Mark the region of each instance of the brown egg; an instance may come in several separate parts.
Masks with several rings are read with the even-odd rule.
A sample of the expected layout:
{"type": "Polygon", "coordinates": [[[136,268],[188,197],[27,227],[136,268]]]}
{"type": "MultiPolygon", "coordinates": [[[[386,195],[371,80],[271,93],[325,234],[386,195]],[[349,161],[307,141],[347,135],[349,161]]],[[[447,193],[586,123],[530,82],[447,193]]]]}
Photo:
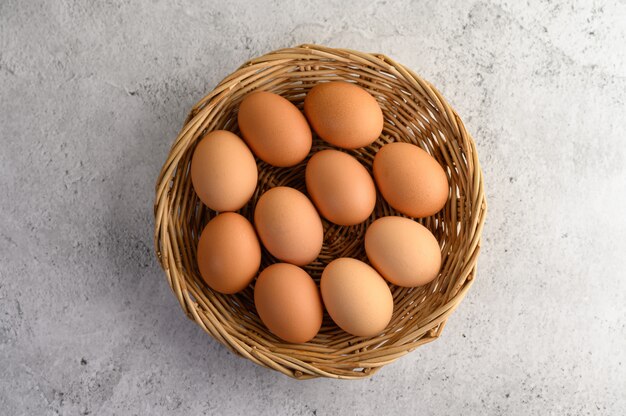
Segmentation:
{"type": "Polygon", "coordinates": [[[441,165],[425,151],[413,144],[396,142],[385,145],[377,152],[373,164],[373,174],[381,194],[391,207],[406,215],[419,218],[433,215],[443,208],[448,198],[449,188],[447,177],[441,165]]]}
{"type": "Polygon", "coordinates": [[[226,294],[236,293],[244,289],[252,280],[260,267],[261,257],[261,248],[253,227],[247,219],[236,213],[228,212],[220,214],[211,220],[205,227],[200,237],[197,249],[197,262],[202,277],[209,287],[218,292],[226,294]]]}
{"type": "Polygon", "coordinates": [[[270,266],[262,271],[257,279],[254,289],[254,300],[257,311],[262,321],[272,333],[286,341],[294,343],[304,343],[315,337],[321,327],[323,315],[323,307],[317,286],[312,278],[303,270],[295,265],[284,263],[278,263],[270,266]]]}
{"type": "Polygon", "coordinates": [[[254,221],[259,236],[263,244],[272,255],[283,261],[301,266],[309,263],[316,259],[321,250],[323,242],[323,226],[320,218],[314,206],[304,194],[292,188],[286,187],[275,187],[264,193],[258,200],[254,214],[254,221]]]}
{"type": "Polygon", "coordinates": [[[309,122],[318,135],[330,144],[347,149],[354,149],[366,146],[372,143],[381,135],[383,128],[383,113],[375,98],[362,88],[352,83],[344,82],[328,82],[318,84],[311,89],[305,97],[304,106],[304,111],[309,122]]]}
{"type": "Polygon", "coordinates": [[[353,157],[340,151],[328,149],[318,152],[308,161],[305,174],[307,190],[321,215],[333,223],[346,226],[360,223],[369,217],[373,210],[376,202],[376,191],[374,183],[368,171],[353,157]]]}
{"type": "Polygon", "coordinates": [[[273,166],[288,167],[295,165],[303,160],[309,153],[312,143],[312,134],[305,118],[298,108],[289,101],[279,95],[268,92],[258,91],[247,95],[240,104],[238,115],[238,123],[242,136],[256,156],[273,166]]]}
{"type": "Polygon", "coordinates": [[[436,278],[441,266],[441,253],[439,245],[433,234],[424,226],[413,220],[397,216],[388,216],[376,220],[369,226],[365,235],[365,250],[372,265],[386,280],[396,285],[406,287],[413,287],[427,284],[436,278]]]}
{"type": "Polygon", "coordinates": [[[258,173],[256,162],[251,152],[241,139],[229,131],[219,130],[208,133],[197,146],[192,157],[191,166],[191,179],[195,192],[203,203],[210,208],[217,211],[235,211],[241,208],[249,201],[257,185],[258,173]]]}
{"type": "Polygon", "coordinates": [[[371,267],[365,263],[351,258],[338,258],[327,265],[322,274],[320,284],[323,301],[328,313],[336,324],[345,331],[356,336],[374,336],[383,331],[391,320],[393,309],[393,298],[390,290],[384,279],[371,267]]]}

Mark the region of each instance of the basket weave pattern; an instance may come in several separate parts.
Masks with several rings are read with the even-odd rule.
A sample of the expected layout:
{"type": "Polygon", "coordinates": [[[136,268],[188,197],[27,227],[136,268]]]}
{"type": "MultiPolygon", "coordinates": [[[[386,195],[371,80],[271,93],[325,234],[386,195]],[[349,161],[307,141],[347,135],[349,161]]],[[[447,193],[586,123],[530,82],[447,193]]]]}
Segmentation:
{"type": "MultiPolygon", "coordinates": [[[[318,377],[359,378],[368,376],[416,348],[437,338],[441,333],[448,318],[469,290],[474,278],[486,208],[482,174],[474,143],[457,114],[435,88],[402,65],[383,55],[311,45],[279,50],[251,60],[227,77],[209,94],[194,106],[172,147],[157,181],[155,207],[155,245],[159,261],[184,312],[217,340],[234,352],[258,364],[299,379],[318,377]],[[348,151],[370,171],[375,154],[382,145],[395,141],[410,142],[423,148],[441,164],[448,177],[451,193],[444,209],[435,215],[418,221],[433,232],[442,249],[442,268],[437,278],[428,285],[417,288],[391,287],[395,305],[392,319],[385,331],[376,337],[355,337],[339,329],[326,314],[320,333],[310,343],[295,345],[284,342],[268,331],[255,312],[252,285],[236,295],[224,295],[214,292],[202,281],[196,265],[195,252],[199,236],[205,224],[216,215],[199,201],[192,188],[189,167],[194,148],[205,133],[219,129],[229,130],[238,134],[237,109],[244,96],[254,90],[266,90],[282,95],[301,109],[306,92],[318,82],[337,80],[354,82],[373,95],[381,106],[385,119],[383,135],[367,148],[348,151]]],[[[378,217],[398,214],[378,194],[376,208],[368,220],[355,226],[338,226],[323,219],[325,238],[323,249],[318,259],[304,268],[318,282],[324,266],[337,257],[353,257],[367,262],[363,242],[367,226],[378,217]]],[[[251,201],[238,212],[252,221],[255,204],[261,194],[272,187],[284,185],[306,192],[304,174],[307,159],[293,168],[274,168],[258,159],[259,182],[251,201]]],[[[315,136],[309,157],[315,152],[330,146],[315,136]]],[[[267,251],[263,250],[261,269],[276,261],[267,251]]]]}

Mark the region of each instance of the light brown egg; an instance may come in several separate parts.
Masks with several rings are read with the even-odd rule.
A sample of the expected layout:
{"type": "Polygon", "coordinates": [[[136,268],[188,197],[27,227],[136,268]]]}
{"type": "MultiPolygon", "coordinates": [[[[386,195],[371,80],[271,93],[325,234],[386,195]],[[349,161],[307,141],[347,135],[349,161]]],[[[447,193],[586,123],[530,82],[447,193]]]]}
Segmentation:
{"type": "Polygon", "coordinates": [[[258,200],[254,214],[254,221],[259,236],[266,249],[274,256],[282,261],[301,266],[309,263],[316,259],[321,250],[323,242],[323,226],[320,218],[311,201],[302,193],[295,189],[287,187],[275,187],[264,193],[258,200]]]}
{"type": "Polygon", "coordinates": [[[256,156],[273,166],[284,167],[293,166],[302,161],[309,153],[312,143],[312,134],[305,118],[298,108],[289,101],[279,95],[268,92],[258,91],[247,95],[240,104],[238,115],[238,123],[242,136],[256,156]]]}
{"type": "Polygon", "coordinates": [[[373,142],[380,136],[383,129],[383,113],[375,98],[362,88],[352,83],[344,82],[329,82],[318,84],[311,89],[305,97],[304,106],[304,111],[309,122],[318,135],[327,142],[336,146],[347,149],[354,149],[366,146],[373,142]]]}
{"type": "Polygon", "coordinates": [[[218,292],[226,294],[232,294],[243,290],[252,280],[258,271],[261,260],[261,248],[253,227],[247,219],[237,213],[227,212],[218,215],[207,224],[201,234],[197,249],[197,261],[201,276],[210,288],[218,292]]]}
{"type": "Polygon", "coordinates": [[[376,199],[376,191],[374,183],[368,171],[353,157],[340,151],[328,149],[318,152],[308,161],[305,173],[307,190],[321,215],[333,223],[346,226],[360,223],[369,217],[375,207],[376,199]]]}
{"type": "Polygon", "coordinates": [[[351,258],[338,258],[327,265],[322,274],[320,284],[323,301],[328,313],[336,324],[345,331],[356,336],[375,336],[384,330],[390,321],[393,313],[393,298],[390,290],[384,279],[371,267],[365,263],[351,258]]]}
{"type": "Polygon", "coordinates": [[[251,152],[241,139],[229,131],[219,130],[208,133],[197,146],[192,157],[191,166],[191,178],[194,189],[201,201],[211,209],[218,211],[235,211],[241,208],[249,201],[257,185],[258,173],[256,162],[251,152]]]}
{"type": "Polygon", "coordinates": [[[263,270],[257,279],[254,289],[254,300],[257,311],[262,321],[272,333],[286,341],[294,343],[304,343],[315,337],[321,327],[323,315],[323,307],[318,288],[313,279],[303,270],[295,265],[284,263],[276,263],[263,270]]]}
{"type": "Polygon", "coordinates": [[[439,245],[433,234],[424,226],[413,220],[397,216],[388,216],[376,220],[368,228],[365,235],[365,250],[372,265],[386,280],[396,285],[406,287],[413,287],[427,284],[436,278],[441,266],[441,253],[439,245]]]}
{"type": "Polygon", "coordinates": [[[435,214],[443,208],[448,198],[449,188],[447,177],[441,165],[425,151],[413,144],[396,142],[385,145],[377,152],[373,164],[373,172],[376,183],[382,195],[391,207],[402,213],[412,217],[421,218],[435,214]]]}

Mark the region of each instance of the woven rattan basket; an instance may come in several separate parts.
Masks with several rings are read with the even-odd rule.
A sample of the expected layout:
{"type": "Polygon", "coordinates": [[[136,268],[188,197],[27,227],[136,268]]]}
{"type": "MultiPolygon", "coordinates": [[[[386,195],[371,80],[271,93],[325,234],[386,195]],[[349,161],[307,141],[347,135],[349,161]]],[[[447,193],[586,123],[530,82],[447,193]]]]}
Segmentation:
{"type": "MultiPolygon", "coordinates": [[[[351,379],[365,377],[418,347],[439,337],[448,318],[469,290],[475,275],[486,208],[482,175],[474,142],[457,114],[435,88],[402,65],[383,55],[312,45],[279,50],[251,60],[227,77],[209,94],[194,106],[172,147],[157,182],[155,208],[155,245],[159,261],[184,312],[217,340],[234,352],[258,364],[299,379],[326,377],[351,379]],[[205,133],[217,129],[225,129],[238,133],[237,110],[242,98],[252,90],[268,90],[282,95],[301,108],[305,94],[317,82],[343,80],[356,83],[367,90],[378,100],[385,117],[384,133],[373,145],[349,152],[370,169],[375,153],[385,143],[396,141],[411,142],[426,150],[444,167],[451,187],[450,197],[443,210],[434,216],[419,221],[431,230],[439,241],[442,251],[442,266],[439,276],[430,284],[417,288],[391,287],[395,303],[393,317],[386,330],[378,336],[366,338],[352,336],[342,331],[326,315],[320,333],[309,343],[296,345],[287,343],[272,335],[261,322],[255,310],[252,285],[237,295],[223,295],[212,291],[200,278],[195,259],[197,241],[203,226],[217,214],[203,206],[193,191],[188,168],[195,146],[205,133]]],[[[379,195],[374,213],[365,223],[349,227],[337,226],[324,220],[325,242],[319,258],[305,269],[318,281],[324,266],[337,257],[353,257],[366,261],[363,240],[366,228],[376,218],[387,215],[398,215],[379,195]]],[[[254,205],[261,194],[272,186],[287,185],[305,192],[304,171],[307,160],[292,168],[275,168],[257,159],[259,170],[258,186],[252,200],[239,212],[252,221],[254,205]]],[[[315,137],[311,153],[330,146],[315,137]]],[[[261,268],[275,261],[265,250],[261,268]]]]}

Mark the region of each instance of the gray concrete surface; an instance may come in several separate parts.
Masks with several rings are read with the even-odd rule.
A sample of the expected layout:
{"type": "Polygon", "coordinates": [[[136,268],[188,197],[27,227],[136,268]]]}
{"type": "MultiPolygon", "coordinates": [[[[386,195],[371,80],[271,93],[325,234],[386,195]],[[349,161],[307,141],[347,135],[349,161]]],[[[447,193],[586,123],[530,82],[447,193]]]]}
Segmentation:
{"type": "Polygon", "coordinates": [[[626,4],[622,1],[558,3],[504,1],[380,2],[337,1],[317,4],[270,2],[105,1],[93,2],[2,0],[0,8],[0,415],[213,415],[366,415],[411,414],[622,415],[626,413],[626,136],[626,4]],[[461,307],[454,313],[441,339],[414,352],[365,381],[295,381],[233,356],[183,316],[154,258],[151,239],[153,188],[159,168],[190,106],[246,59],[278,48],[307,42],[383,52],[406,64],[440,88],[475,135],[485,173],[490,209],[477,281],[461,307]]]}

